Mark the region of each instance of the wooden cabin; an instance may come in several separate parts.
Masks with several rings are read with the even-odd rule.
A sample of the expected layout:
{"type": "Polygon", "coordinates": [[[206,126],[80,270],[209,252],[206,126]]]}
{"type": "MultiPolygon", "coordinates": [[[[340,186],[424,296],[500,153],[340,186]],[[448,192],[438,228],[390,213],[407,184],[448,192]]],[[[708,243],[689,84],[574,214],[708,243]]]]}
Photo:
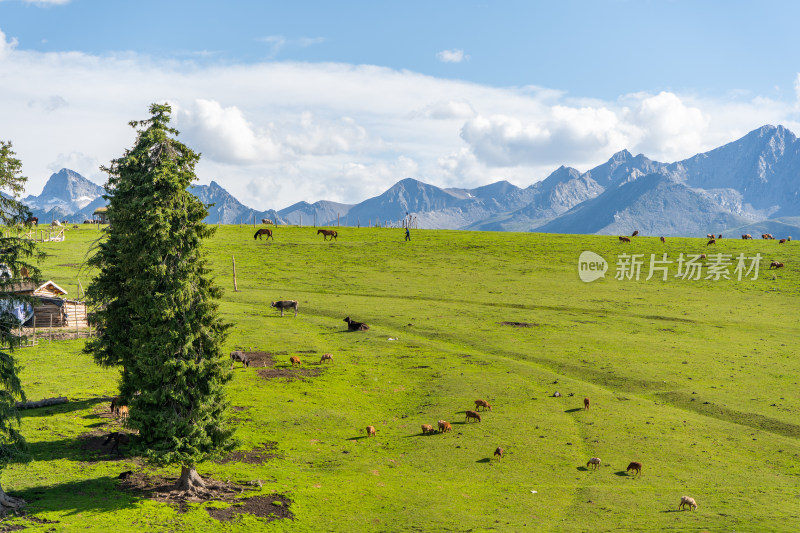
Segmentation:
{"type": "Polygon", "coordinates": [[[107,207],[100,207],[94,210],[93,215],[94,220],[98,220],[102,224],[107,224],[107,207]]]}
{"type": "Polygon", "coordinates": [[[88,327],[86,303],[82,301],[63,298],[68,292],[49,279],[48,281],[38,286],[30,281],[23,281],[13,286],[13,292],[36,298],[33,316],[24,325],[31,328],[35,323],[36,328],[59,327],[88,327]]]}

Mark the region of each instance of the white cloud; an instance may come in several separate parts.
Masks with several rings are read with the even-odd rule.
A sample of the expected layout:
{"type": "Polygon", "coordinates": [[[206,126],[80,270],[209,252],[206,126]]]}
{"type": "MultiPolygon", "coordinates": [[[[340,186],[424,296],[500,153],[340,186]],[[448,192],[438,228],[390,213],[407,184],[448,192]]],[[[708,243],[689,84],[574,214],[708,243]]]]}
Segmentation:
{"type": "Polygon", "coordinates": [[[286,46],[292,46],[304,48],[325,42],[325,39],[320,37],[314,38],[309,38],[305,37],[296,39],[288,39],[280,35],[273,35],[257,38],[256,40],[270,45],[270,49],[268,55],[269,58],[275,58],[286,46]]]}
{"type": "Polygon", "coordinates": [[[0,29],[0,61],[6,57],[11,54],[16,47],[18,43],[17,39],[13,38],[10,40],[6,40],[6,35],[0,29]]]}
{"type": "Polygon", "coordinates": [[[470,56],[464,53],[464,51],[460,49],[454,49],[452,50],[444,50],[437,53],[436,56],[439,61],[447,63],[460,63],[464,61],[469,60],[470,56]]]}
{"type": "Polygon", "coordinates": [[[676,93],[622,95],[617,101],[575,100],[560,91],[541,87],[499,88],[375,66],[322,63],[270,62],[250,65],[198,64],[190,60],[163,62],[131,53],[103,56],[75,53],[42,53],[19,49],[16,42],[0,32],[0,95],[1,139],[12,141],[29,179],[28,193],[38,194],[51,172],[67,165],[98,182],[105,180],[96,167],[122,155],[136,137],[127,122],[145,118],[151,102],[171,102],[181,139],[203,155],[197,168],[200,184],[216,180],[244,203],[260,209],[282,208],[298,201],[330,200],[354,204],[383,191],[401,178],[412,177],[440,186],[474,187],[505,178],[522,187],[542,179],[561,164],[586,170],[608,159],[614,152],[624,148],[666,162],[684,158],[732,140],[764,124],[797,124],[796,103],[739,94],[711,99],[676,93]]]}

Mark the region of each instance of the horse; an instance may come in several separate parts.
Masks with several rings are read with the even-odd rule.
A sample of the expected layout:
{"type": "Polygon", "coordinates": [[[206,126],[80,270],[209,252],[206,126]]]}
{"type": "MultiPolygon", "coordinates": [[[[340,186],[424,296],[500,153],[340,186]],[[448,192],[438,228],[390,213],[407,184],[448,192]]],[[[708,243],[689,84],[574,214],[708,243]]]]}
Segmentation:
{"type": "Polygon", "coordinates": [[[331,240],[336,239],[338,235],[337,231],[336,230],[332,230],[318,229],[317,234],[317,235],[322,234],[323,234],[324,240],[329,240],[326,238],[331,237],[331,240]]]}
{"type": "Polygon", "coordinates": [[[254,235],[254,241],[256,238],[261,239],[263,235],[267,235],[267,238],[272,238],[274,241],[272,230],[266,228],[262,228],[257,230],[254,235]]]}

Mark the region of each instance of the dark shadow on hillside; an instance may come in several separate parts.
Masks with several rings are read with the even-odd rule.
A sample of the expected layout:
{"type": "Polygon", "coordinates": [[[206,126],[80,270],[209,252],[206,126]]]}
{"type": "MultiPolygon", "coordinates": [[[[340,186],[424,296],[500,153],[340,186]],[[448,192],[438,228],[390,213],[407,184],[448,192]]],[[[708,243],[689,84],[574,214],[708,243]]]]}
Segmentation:
{"type": "Polygon", "coordinates": [[[731,409],[709,402],[701,402],[698,397],[687,393],[676,391],[669,392],[659,392],[655,395],[669,404],[707,416],[719,419],[737,424],[794,438],[800,437],[800,425],[785,422],[754,413],[749,413],[731,409]]]}
{"type": "MultiPolygon", "coordinates": [[[[111,401],[112,397],[97,397],[91,399],[72,401],[62,404],[52,406],[21,410],[19,411],[21,418],[30,418],[43,417],[74,412],[84,410],[89,410],[98,404],[103,403],[107,403],[111,401]]],[[[100,418],[97,414],[91,413],[84,418],[100,418]]]]}
{"type": "MultiPolygon", "coordinates": [[[[615,472],[615,475],[622,477],[629,477],[627,471],[617,471],[619,472],[615,472]]],[[[629,476],[632,477],[636,477],[634,476],[629,476]]]]}
{"type": "Polygon", "coordinates": [[[576,468],[579,471],[588,471],[589,469],[587,467],[583,466],[580,466],[576,468]]]}
{"type": "Polygon", "coordinates": [[[566,413],[573,413],[585,410],[586,409],[580,408],[572,408],[574,409],[570,409],[563,411],[566,413]]]}
{"type": "Polygon", "coordinates": [[[491,463],[491,458],[489,458],[487,457],[476,461],[476,463],[483,463],[481,464],[491,463]]]}

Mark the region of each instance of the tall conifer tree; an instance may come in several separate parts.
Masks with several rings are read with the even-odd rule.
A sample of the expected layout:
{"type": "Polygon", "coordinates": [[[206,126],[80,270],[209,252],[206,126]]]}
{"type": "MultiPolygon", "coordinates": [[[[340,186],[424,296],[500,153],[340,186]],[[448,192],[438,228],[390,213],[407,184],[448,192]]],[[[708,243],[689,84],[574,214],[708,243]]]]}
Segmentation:
{"type": "Polygon", "coordinates": [[[194,465],[233,447],[232,430],[225,422],[226,399],[223,386],[231,377],[221,348],[228,326],[219,319],[216,302],[222,291],[212,283],[201,243],[215,231],[203,223],[208,209],[186,189],[196,179],[194,168],[200,156],[176,139],[178,132],[169,126],[171,107],[152,104],[149,119],[130,123],[137,131],[136,145],[104,170],[109,176],[107,191],[109,228],[89,263],[100,270],[86,295],[96,311],[93,315],[99,334],[86,346],[101,366],[121,366],[120,397],[130,407],[129,425],[139,430],[142,450],[152,463],[182,466],[179,490],[195,491],[205,487],[194,465]]]}
{"type": "MultiPolygon", "coordinates": [[[[24,339],[16,334],[21,319],[14,311],[24,304],[25,299],[15,292],[24,276],[38,280],[38,269],[30,261],[37,257],[34,240],[12,235],[0,237],[0,345],[8,348],[0,351],[0,471],[12,462],[23,462],[29,460],[26,442],[20,432],[20,418],[16,406],[16,400],[26,400],[18,374],[19,368],[12,354],[24,339]]],[[[30,211],[18,199],[28,178],[21,175],[21,161],[15,157],[11,142],[0,141],[0,192],[5,193],[0,196],[0,225],[7,227],[18,226],[30,218],[30,211]]],[[[0,515],[25,505],[24,500],[7,495],[0,486],[0,515]]]]}

